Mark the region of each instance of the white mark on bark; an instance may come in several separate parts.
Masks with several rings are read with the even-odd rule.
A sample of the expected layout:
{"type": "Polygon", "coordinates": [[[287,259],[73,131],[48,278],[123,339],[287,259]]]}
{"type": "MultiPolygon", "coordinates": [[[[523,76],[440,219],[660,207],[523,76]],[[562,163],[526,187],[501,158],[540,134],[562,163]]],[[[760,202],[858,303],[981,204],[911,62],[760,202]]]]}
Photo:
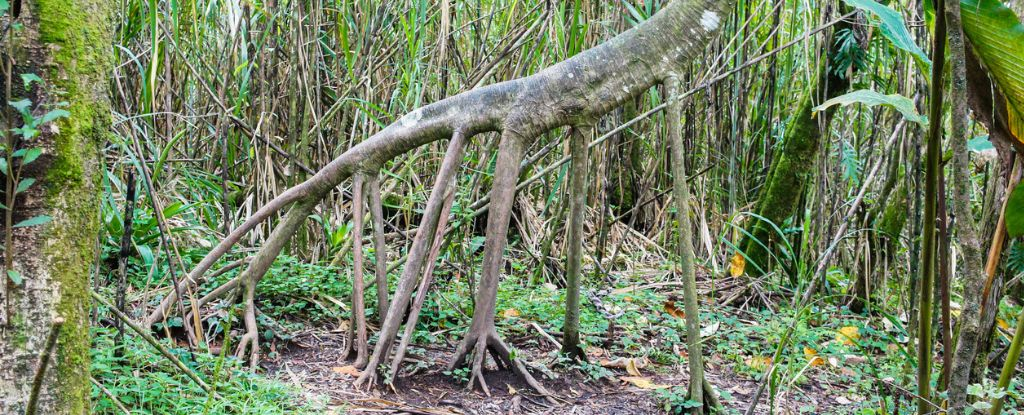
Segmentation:
{"type": "Polygon", "coordinates": [[[572,72],[568,72],[567,75],[567,77],[571,79],[572,78],[574,78],[574,74],[572,72]]]}
{"type": "Polygon", "coordinates": [[[710,32],[710,31],[716,30],[720,22],[720,17],[715,11],[705,10],[702,15],[700,22],[704,29],[710,32]]]}
{"type": "Polygon", "coordinates": [[[423,114],[421,109],[417,109],[401,118],[401,122],[402,126],[409,128],[416,126],[418,122],[422,119],[423,114]]]}

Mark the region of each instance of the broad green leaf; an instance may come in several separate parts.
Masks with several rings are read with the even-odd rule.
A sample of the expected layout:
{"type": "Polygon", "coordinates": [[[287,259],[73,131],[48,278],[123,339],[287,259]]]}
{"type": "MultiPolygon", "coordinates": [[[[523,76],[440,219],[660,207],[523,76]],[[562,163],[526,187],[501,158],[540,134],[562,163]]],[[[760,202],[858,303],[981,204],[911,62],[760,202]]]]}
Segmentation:
{"type": "Polygon", "coordinates": [[[895,10],[871,0],[844,0],[849,5],[867,11],[878,24],[881,33],[897,47],[912,54],[916,60],[926,68],[931,67],[931,62],[927,55],[915,42],[905,24],[903,17],[895,10]]]}
{"type": "Polygon", "coordinates": [[[979,136],[968,140],[967,145],[968,150],[975,152],[981,152],[995,148],[989,140],[988,134],[983,136],[979,136]]]}
{"type": "Polygon", "coordinates": [[[30,139],[35,137],[39,134],[39,130],[31,127],[31,126],[27,124],[21,127],[13,129],[12,131],[21,136],[25,139],[30,139]]]}
{"type": "Polygon", "coordinates": [[[0,157],[0,174],[4,175],[6,176],[8,172],[8,163],[6,158],[2,157],[0,157]]]}
{"type": "Polygon", "coordinates": [[[16,109],[20,113],[25,114],[29,112],[30,107],[32,103],[29,99],[23,99],[18,101],[9,101],[8,104],[12,107],[16,109]]]}
{"type": "Polygon", "coordinates": [[[49,216],[45,215],[40,215],[17,223],[12,226],[14,228],[26,227],[35,226],[47,223],[53,219],[49,216]]]}
{"type": "MultiPolygon", "coordinates": [[[[1007,100],[1008,109],[1011,113],[1010,119],[1019,119],[1024,112],[1024,52],[1024,27],[1014,12],[1005,6],[998,0],[961,0],[961,11],[964,29],[976,55],[1007,100]]],[[[1024,131],[1010,127],[1018,142],[1024,143],[1024,131]]]]}
{"type": "Polygon", "coordinates": [[[23,278],[19,272],[15,270],[7,270],[7,275],[13,283],[17,286],[21,286],[23,283],[23,278]]]}
{"type": "Polygon", "coordinates": [[[4,15],[6,13],[9,8],[9,4],[8,0],[0,0],[0,16],[4,15]]]}
{"type": "Polygon", "coordinates": [[[1024,236],[1024,185],[1018,184],[1015,189],[1011,194],[1007,203],[1005,213],[1005,221],[1009,237],[1014,238],[1024,236]]]}
{"type": "Polygon", "coordinates": [[[42,125],[53,121],[59,118],[63,118],[70,117],[70,113],[66,110],[62,109],[56,109],[48,112],[43,116],[39,124],[42,125]]]}
{"type": "Polygon", "coordinates": [[[37,75],[33,73],[22,73],[21,77],[23,81],[24,88],[27,90],[30,89],[31,85],[33,82],[41,84],[43,83],[43,80],[37,75]]]}
{"type": "Polygon", "coordinates": [[[25,153],[22,161],[22,165],[26,165],[31,163],[35,160],[41,155],[42,149],[40,148],[29,148],[25,153]]]}
{"type": "Polygon", "coordinates": [[[36,179],[34,178],[25,178],[20,181],[16,189],[15,194],[23,192],[28,189],[31,185],[35,183],[36,179]]]}
{"type": "Polygon", "coordinates": [[[898,111],[909,121],[918,123],[925,127],[928,123],[927,117],[918,113],[912,100],[899,94],[884,95],[872,90],[857,90],[829,100],[814,108],[813,111],[818,112],[835,105],[839,105],[846,106],[854,104],[862,104],[870,106],[886,105],[892,107],[898,111]]]}

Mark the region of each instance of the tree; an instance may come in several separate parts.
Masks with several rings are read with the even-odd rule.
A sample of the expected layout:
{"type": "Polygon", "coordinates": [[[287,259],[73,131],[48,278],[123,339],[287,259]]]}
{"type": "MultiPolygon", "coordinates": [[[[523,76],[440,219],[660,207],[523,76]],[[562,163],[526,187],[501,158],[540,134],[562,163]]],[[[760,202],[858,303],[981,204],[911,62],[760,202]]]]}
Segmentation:
{"type": "MultiPolygon", "coordinates": [[[[460,160],[463,141],[483,132],[501,131],[490,199],[482,269],[471,326],[451,361],[451,367],[471,367],[471,382],[488,391],[481,372],[486,354],[490,352],[499,364],[511,368],[538,390],[545,392],[498,334],[494,325],[496,292],[502,266],[509,221],[521,162],[528,145],[543,133],[565,125],[583,129],[600,117],[680,71],[680,65],[703,51],[706,40],[717,30],[734,1],[678,0],[669,3],[647,21],[602,44],[528,77],[478,88],[417,109],[332,161],[308,180],[288,190],[264,206],[211,250],[180,287],[203,281],[203,274],[246,233],[281,209],[290,209],[241,277],[251,287],[263,276],[285,243],[320,199],[341,182],[353,176],[374,177],[384,162],[424,144],[447,138],[452,140],[404,270],[383,323],[377,343],[359,383],[369,385],[377,382],[381,363],[388,358],[420,271],[428,261],[428,254],[443,207],[445,189],[460,160]]],[[[162,320],[176,299],[170,294],[148,320],[152,323],[162,320]]],[[[255,319],[247,315],[246,333],[256,336],[255,319]]]]}
{"type": "Polygon", "coordinates": [[[6,248],[4,285],[2,292],[4,312],[0,314],[0,413],[88,414],[91,385],[89,381],[88,284],[98,228],[100,162],[99,151],[109,125],[110,112],[106,92],[111,34],[108,20],[112,4],[102,0],[35,0],[31,1],[0,2],[0,33],[5,101],[3,116],[4,163],[0,167],[7,182],[5,204],[9,216],[5,223],[6,248]]]}
{"type": "Polygon", "coordinates": [[[840,36],[830,36],[828,53],[818,69],[815,83],[801,99],[799,105],[786,129],[782,144],[772,162],[762,192],[758,199],[747,235],[740,244],[750,272],[758,275],[770,271],[772,257],[778,252],[777,239],[782,236],[772,230],[773,226],[782,227],[783,222],[795,213],[811,178],[823,133],[827,130],[837,107],[829,107],[821,114],[816,114],[815,107],[821,102],[840,96],[848,90],[851,77],[861,63],[858,54],[860,48],[850,22],[844,21],[836,26],[836,33],[842,33],[853,43],[852,47],[840,41],[840,36]]]}

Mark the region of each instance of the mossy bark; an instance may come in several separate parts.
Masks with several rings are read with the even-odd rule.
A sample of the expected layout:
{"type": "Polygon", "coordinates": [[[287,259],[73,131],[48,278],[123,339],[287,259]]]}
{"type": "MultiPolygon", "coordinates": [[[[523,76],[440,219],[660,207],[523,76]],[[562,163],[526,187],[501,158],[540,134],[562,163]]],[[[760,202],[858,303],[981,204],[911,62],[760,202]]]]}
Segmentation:
{"type": "MultiPolygon", "coordinates": [[[[811,178],[823,134],[827,129],[835,110],[836,106],[816,114],[812,109],[825,100],[836,97],[847,91],[849,84],[848,77],[838,75],[829,66],[836,51],[831,47],[828,60],[823,60],[819,66],[815,84],[803,97],[785,131],[782,147],[778,148],[753,213],[763,218],[751,218],[747,236],[738,245],[747,256],[747,272],[756,275],[770,270],[778,251],[776,242],[780,236],[766,220],[782,228],[782,223],[794,214],[811,178]]],[[[836,29],[841,29],[850,25],[840,24],[836,29]]]]}
{"type": "Polygon", "coordinates": [[[23,176],[38,179],[37,184],[19,196],[14,215],[22,219],[42,215],[52,216],[52,221],[43,225],[14,229],[14,268],[24,276],[24,282],[11,291],[11,324],[0,328],[0,413],[20,413],[24,410],[40,353],[53,320],[58,317],[64,320],[40,392],[36,414],[88,414],[90,397],[88,312],[89,306],[89,273],[95,254],[95,239],[98,231],[99,181],[101,176],[100,149],[110,123],[110,112],[106,97],[106,79],[109,72],[111,39],[110,11],[113,4],[105,0],[36,0],[24,2],[19,20],[25,27],[14,34],[15,84],[21,84],[19,74],[28,70],[44,78],[45,86],[23,94],[42,110],[58,102],[67,102],[70,116],[44,128],[41,136],[33,140],[30,146],[43,148],[43,155],[24,170],[23,176]]]}

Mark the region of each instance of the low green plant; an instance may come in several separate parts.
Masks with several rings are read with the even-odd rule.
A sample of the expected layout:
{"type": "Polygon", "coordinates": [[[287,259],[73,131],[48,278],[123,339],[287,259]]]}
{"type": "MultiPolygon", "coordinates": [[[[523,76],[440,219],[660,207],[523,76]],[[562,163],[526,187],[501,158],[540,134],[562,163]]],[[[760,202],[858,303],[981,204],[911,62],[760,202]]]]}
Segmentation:
{"type": "MultiPolygon", "coordinates": [[[[304,398],[299,391],[284,383],[245,370],[240,362],[230,357],[198,353],[191,354],[186,350],[175,348],[171,351],[217,390],[217,399],[209,399],[209,395],[149,346],[135,337],[127,336],[124,345],[115,344],[115,329],[94,326],[91,331],[93,336],[91,375],[134,414],[188,415],[201,414],[221,415],[245,413],[266,415],[283,414],[315,414],[324,411],[323,403],[304,398]],[[122,356],[118,358],[114,352],[121,348],[122,356]]],[[[93,412],[99,414],[121,414],[111,397],[95,386],[92,391],[93,412]]]]}

